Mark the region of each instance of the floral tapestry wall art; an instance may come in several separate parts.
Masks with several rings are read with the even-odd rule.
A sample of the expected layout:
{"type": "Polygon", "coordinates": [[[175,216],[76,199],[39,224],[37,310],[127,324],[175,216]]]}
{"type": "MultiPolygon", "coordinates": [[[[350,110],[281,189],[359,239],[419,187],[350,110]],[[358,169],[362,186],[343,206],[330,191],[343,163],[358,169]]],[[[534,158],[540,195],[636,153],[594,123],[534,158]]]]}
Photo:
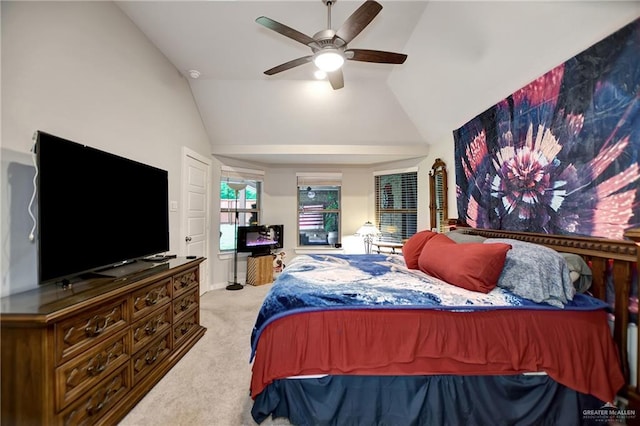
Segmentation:
{"type": "Polygon", "coordinates": [[[454,131],[457,204],[459,216],[472,227],[623,239],[624,231],[640,225],[640,18],[543,75],[454,131]]]}

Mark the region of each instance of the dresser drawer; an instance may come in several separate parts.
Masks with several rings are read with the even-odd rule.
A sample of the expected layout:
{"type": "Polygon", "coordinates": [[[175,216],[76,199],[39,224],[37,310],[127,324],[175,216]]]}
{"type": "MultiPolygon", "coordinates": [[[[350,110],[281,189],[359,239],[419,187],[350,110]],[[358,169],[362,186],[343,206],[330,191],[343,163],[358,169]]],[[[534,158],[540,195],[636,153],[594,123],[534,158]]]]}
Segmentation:
{"type": "Polygon", "coordinates": [[[180,294],[198,286],[199,280],[199,268],[195,267],[185,272],[178,274],[173,277],[173,283],[174,297],[180,294]]]}
{"type": "Polygon", "coordinates": [[[68,319],[55,324],[54,326],[56,361],[56,365],[59,365],[93,346],[103,339],[116,333],[124,328],[129,324],[128,303],[127,297],[83,311],[68,319]]]}
{"type": "Polygon", "coordinates": [[[171,300],[172,296],[171,278],[167,278],[167,279],[156,282],[132,293],[133,319],[134,321],[148,314],[171,300]]]}
{"type": "Polygon", "coordinates": [[[195,289],[180,296],[174,299],[173,303],[173,314],[174,322],[176,322],[185,315],[186,315],[188,311],[198,305],[199,299],[199,293],[197,287],[195,289]]]}
{"type": "Polygon", "coordinates": [[[157,364],[171,353],[171,334],[169,329],[162,337],[154,341],[144,348],[137,352],[135,354],[131,362],[133,369],[133,382],[135,386],[141,379],[154,369],[156,364],[157,364]]]}
{"type": "Polygon", "coordinates": [[[98,344],[93,348],[59,367],[56,370],[56,405],[58,410],[63,408],[107,376],[124,363],[128,361],[131,353],[129,331],[125,330],[117,335],[98,344]]]}
{"type": "Polygon", "coordinates": [[[157,311],[153,312],[148,316],[141,319],[132,325],[133,343],[133,348],[132,352],[134,353],[143,347],[157,336],[170,329],[171,325],[171,304],[166,304],[157,311]]]}
{"type": "Polygon", "coordinates": [[[199,328],[199,311],[197,308],[188,312],[188,314],[182,319],[174,323],[173,332],[174,344],[173,348],[178,348],[187,337],[193,332],[199,328]]]}
{"type": "Polygon", "coordinates": [[[85,393],[74,403],[59,415],[59,423],[63,425],[93,425],[119,401],[123,398],[131,387],[131,376],[129,368],[129,363],[125,363],[102,382],[85,393]]]}

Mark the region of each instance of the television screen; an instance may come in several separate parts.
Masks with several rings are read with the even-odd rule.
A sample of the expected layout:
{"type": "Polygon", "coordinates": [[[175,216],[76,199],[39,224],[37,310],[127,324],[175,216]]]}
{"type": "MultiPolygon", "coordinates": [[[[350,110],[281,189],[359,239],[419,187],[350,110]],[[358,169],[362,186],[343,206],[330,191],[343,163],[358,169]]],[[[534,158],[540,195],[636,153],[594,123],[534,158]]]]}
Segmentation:
{"type": "Polygon", "coordinates": [[[37,145],[38,243],[39,283],[43,283],[65,279],[87,272],[121,264],[143,257],[169,251],[168,192],[168,175],[167,171],[115,155],[42,132],[38,132],[37,145]]]}
{"type": "Polygon", "coordinates": [[[246,247],[266,246],[265,245],[269,246],[276,245],[275,234],[272,229],[268,229],[265,231],[260,231],[248,232],[246,236],[246,247]]]}
{"type": "Polygon", "coordinates": [[[279,248],[283,248],[283,225],[254,225],[250,226],[242,226],[238,227],[238,252],[250,252],[253,254],[266,254],[270,253],[271,249],[279,248]]]}

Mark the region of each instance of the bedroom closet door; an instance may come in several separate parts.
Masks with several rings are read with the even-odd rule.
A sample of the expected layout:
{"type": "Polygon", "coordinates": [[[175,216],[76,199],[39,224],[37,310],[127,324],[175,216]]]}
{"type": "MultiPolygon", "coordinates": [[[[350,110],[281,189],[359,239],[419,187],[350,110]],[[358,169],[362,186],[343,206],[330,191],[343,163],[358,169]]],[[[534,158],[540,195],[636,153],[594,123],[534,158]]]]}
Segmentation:
{"type": "MultiPolygon", "coordinates": [[[[209,240],[210,216],[210,163],[208,159],[184,147],[183,152],[182,177],[182,191],[183,197],[181,213],[181,236],[183,247],[182,253],[189,256],[209,258],[210,238],[209,240]]],[[[201,265],[201,280],[200,293],[204,293],[210,289],[209,261],[205,260],[201,265]]]]}

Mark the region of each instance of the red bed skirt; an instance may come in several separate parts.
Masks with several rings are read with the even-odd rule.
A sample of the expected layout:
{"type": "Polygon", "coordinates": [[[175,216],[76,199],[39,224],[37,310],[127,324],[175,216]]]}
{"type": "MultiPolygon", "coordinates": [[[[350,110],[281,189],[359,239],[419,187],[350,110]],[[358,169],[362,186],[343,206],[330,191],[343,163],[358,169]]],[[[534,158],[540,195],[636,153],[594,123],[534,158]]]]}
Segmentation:
{"type": "Polygon", "coordinates": [[[318,374],[345,375],[426,375],[443,374],[466,375],[507,375],[528,372],[545,372],[556,381],[579,392],[593,395],[603,401],[612,401],[624,382],[615,345],[611,337],[605,311],[504,310],[463,312],[393,309],[389,310],[365,309],[361,310],[332,310],[293,314],[270,323],[263,331],[258,342],[253,367],[251,394],[253,398],[274,380],[294,376],[318,374]]]}

